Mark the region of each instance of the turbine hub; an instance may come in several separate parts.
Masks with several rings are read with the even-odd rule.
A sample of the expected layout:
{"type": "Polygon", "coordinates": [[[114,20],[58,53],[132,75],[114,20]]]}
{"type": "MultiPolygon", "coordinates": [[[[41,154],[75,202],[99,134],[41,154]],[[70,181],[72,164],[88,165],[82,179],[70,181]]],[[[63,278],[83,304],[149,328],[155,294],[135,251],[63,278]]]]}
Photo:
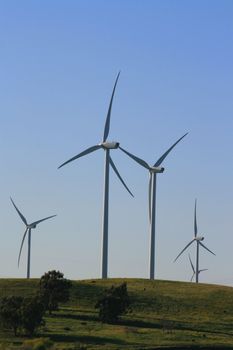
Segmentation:
{"type": "Polygon", "coordinates": [[[196,237],[197,242],[198,241],[200,241],[204,240],[204,237],[203,236],[198,236],[200,237],[196,237]]]}
{"type": "Polygon", "coordinates": [[[118,142],[104,142],[100,144],[104,149],[117,149],[119,147],[120,143],[118,142]]]}
{"type": "Polygon", "coordinates": [[[150,167],[150,171],[153,173],[163,173],[165,169],[166,168],[160,167],[150,167]]]}

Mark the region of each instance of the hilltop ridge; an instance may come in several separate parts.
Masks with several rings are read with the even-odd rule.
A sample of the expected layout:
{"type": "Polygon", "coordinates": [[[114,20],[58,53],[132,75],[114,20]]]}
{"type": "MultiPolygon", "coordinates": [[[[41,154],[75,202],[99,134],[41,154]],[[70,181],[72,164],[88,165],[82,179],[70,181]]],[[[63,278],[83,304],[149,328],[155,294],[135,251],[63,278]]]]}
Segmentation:
{"type": "MultiPolygon", "coordinates": [[[[121,279],[115,278],[104,280],[95,279],[78,281],[73,281],[70,301],[62,306],[59,311],[50,316],[46,315],[46,326],[40,330],[39,336],[50,338],[56,345],[58,349],[78,349],[77,344],[87,350],[102,349],[145,349],[168,348],[191,349],[233,348],[233,288],[224,286],[160,280],[153,281],[145,279],[121,279]],[[129,295],[131,300],[131,311],[116,324],[103,324],[98,321],[98,312],[95,308],[96,301],[105,289],[113,285],[118,285],[124,281],[127,283],[129,295]]],[[[36,291],[39,279],[0,279],[0,297],[8,295],[33,295],[36,291]]],[[[9,343],[13,344],[23,342],[24,338],[15,338],[9,333],[0,331],[0,343],[9,343]]]]}

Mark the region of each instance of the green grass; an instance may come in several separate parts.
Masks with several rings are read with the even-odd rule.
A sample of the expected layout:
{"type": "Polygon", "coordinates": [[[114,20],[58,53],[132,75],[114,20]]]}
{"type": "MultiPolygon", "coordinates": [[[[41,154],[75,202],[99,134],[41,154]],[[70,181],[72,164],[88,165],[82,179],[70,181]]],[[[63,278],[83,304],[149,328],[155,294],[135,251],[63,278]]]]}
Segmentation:
{"type": "MultiPolygon", "coordinates": [[[[44,337],[53,341],[56,349],[118,350],[122,349],[133,350],[141,350],[161,348],[194,349],[233,348],[233,288],[211,285],[165,281],[152,281],[141,279],[110,279],[108,280],[96,280],[74,281],[73,284],[70,302],[61,306],[60,310],[51,316],[47,315],[45,327],[39,330],[38,338],[44,337]],[[102,324],[98,320],[98,313],[94,306],[98,298],[106,287],[119,284],[127,281],[128,290],[132,303],[132,311],[122,318],[119,324],[115,325],[102,324]]],[[[39,281],[35,279],[28,280],[20,279],[1,279],[0,284],[0,296],[9,295],[34,295],[39,281]]],[[[18,337],[13,337],[12,333],[0,330],[0,344],[8,344],[15,349],[19,348],[26,338],[18,337]]]]}

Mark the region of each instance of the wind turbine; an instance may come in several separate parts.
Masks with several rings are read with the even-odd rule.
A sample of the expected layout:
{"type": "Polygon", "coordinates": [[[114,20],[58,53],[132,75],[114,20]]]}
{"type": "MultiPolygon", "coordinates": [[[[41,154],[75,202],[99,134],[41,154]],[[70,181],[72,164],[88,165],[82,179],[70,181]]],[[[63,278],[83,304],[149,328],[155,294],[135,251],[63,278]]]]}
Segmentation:
{"type": "MultiPolygon", "coordinates": [[[[189,255],[189,259],[191,267],[193,271],[193,274],[190,280],[190,282],[192,282],[194,277],[196,273],[194,266],[191,259],[190,254],[189,255]]],[[[202,269],[198,271],[198,274],[200,274],[200,272],[206,271],[209,269],[202,269]]]]}
{"type": "Polygon", "coordinates": [[[195,200],[194,217],[194,237],[185,247],[178,255],[175,259],[174,262],[178,259],[181,254],[194,242],[198,243],[197,244],[196,253],[196,271],[198,271],[198,273],[196,273],[196,283],[198,283],[199,279],[198,280],[199,274],[199,246],[201,246],[212,254],[215,255],[217,255],[214,253],[203,244],[202,242],[204,239],[204,237],[202,236],[198,236],[197,221],[196,208],[197,200],[195,200]]]}
{"type": "Polygon", "coordinates": [[[38,224],[44,221],[56,216],[57,215],[53,215],[42,219],[34,222],[30,224],[28,224],[26,219],[23,215],[19,210],[15,204],[12,198],[10,198],[12,203],[26,227],[21,244],[18,259],[18,266],[19,266],[21,254],[25,238],[28,232],[28,248],[27,267],[27,278],[30,278],[30,264],[31,246],[31,229],[35,229],[38,224]]]}
{"type": "Polygon", "coordinates": [[[110,150],[118,149],[120,144],[119,142],[111,142],[107,141],[108,135],[109,135],[112,104],[114,96],[117,83],[119,78],[120,72],[119,72],[115,81],[114,87],[112,93],[108,110],[105,124],[104,133],[102,141],[98,144],[90,147],[85,150],[62,164],[58,167],[60,168],[69,163],[81,157],[100,149],[103,149],[105,152],[104,179],[104,185],[103,208],[102,236],[102,278],[107,278],[108,266],[108,227],[109,193],[109,167],[111,166],[117,176],[131,196],[133,195],[125,183],[118,171],[110,155],[110,150]]]}
{"type": "Polygon", "coordinates": [[[164,173],[165,168],[160,166],[170,152],[188,133],[186,133],[173,144],[155,163],[152,167],[146,162],[142,159],[130,153],[121,147],[119,147],[120,149],[139,164],[148,170],[149,170],[149,209],[150,231],[150,259],[149,261],[150,269],[149,273],[150,279],[154,279],[155,269],[155,236],[156,202],[156,178],[158,173],[164,173]]]}

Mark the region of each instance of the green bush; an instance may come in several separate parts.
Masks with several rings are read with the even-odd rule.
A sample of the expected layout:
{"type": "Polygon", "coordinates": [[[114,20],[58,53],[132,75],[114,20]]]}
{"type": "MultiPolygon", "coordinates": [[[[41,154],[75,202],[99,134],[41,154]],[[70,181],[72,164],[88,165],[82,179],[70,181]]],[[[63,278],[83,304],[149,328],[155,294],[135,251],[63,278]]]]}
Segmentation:
{"type": "Polygon", "coordinates": [[[112,286],[109,290],[105,290],[104,296],[98,300],[95,307],[100,309],[99,310],[99,316],[100,320],[104,323],[112,323],[116,322],[119,318],[119,316],[125,314],[129,308],[130,302],[127,290],[127,284],[123,282],[120,286],[116,287],[112,286]]]}
{"type": "Polygon", "coordinates": [[[61,302],[66,302],[69,300],[70,296],[71,281],[65,279],[63,273],[53,270],[54,271],[49,271],[42,276],[40,280],[40,296],[43,302],[45,307],[49,312],[51,314],[53,310],[57,310],[58,308],[58,304],[61,302]]]}
{"type": "Polygon", "coordinates": [[[10,329],[14,331],[14,334],[16,337],[18,329],[21,327],[21,311],[20,309],[22,304],[23,298],[19,296],[8,296],[10,297],[6,297],[2,298],[0,305],[0,321],[3,328],[10,329]]]}
{"type": "Polygon", "coordinates": [[[22,328],[31,336],[38,327],[45,324],[43,318],[45,311],[44,305],[39,297],[35,297],[31,298],[24,298],[21,307],[21,320],[22,328]]]}
{"type": "Polygon", "coordinates": [[[38,327],[44,322],[43,318],[45,311],[44,306],[39,297],[24,298],[19,296],[10,296],[2,299],[0,305],[0,318],[2,326],[7,329],[11,329],[14,331],[14,335],[17,335],[18,330],[23,330],[31,336],[38,327]]]}

